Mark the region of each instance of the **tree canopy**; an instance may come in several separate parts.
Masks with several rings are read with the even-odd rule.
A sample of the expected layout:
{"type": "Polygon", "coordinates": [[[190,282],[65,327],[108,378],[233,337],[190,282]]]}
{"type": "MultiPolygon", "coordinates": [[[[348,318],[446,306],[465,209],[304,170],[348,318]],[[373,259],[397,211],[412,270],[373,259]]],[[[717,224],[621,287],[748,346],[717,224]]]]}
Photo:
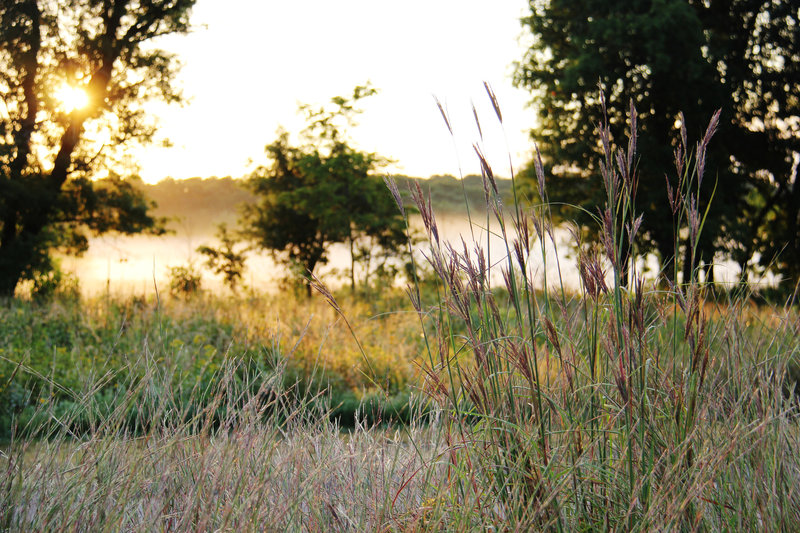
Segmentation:
{"type": "Polygon", "coordinates": [[[131,182],[120,177],[130,164],[124,160],[124,147],[131,142],[152,141],[156,125],[142,105],[154,97],[171,103],[182,99],[171,83],[179,65],[173,55],[152,46],[151,41],[162,36],[189,32],[189,14],[195,0],[22,0],[0,3],[0,93],[4,94],[0,114],[0,295],[11,296],[20,281],[40,275],[53,268],[51,252],[58,247],[68,252],[83,252],[88,244],[87,233],[159,231],[159,222],[149,214],[150,204],[131,182]]]}
{"type": "MultiPolygon", "coordinates": [[[[672,213],[667,207],[667,182],[674,191],[678,181],[674,151],[681,127],[697,137],[716,109],[722,109],[718,132],[706,155],[705,177],[700,192],[700,211],[709,209],[700,249],[701,259],[708,264],[723,255],[734,259],[744,268],[759,253],[762,267],[771,264],[779,250],[782,254],[776,267],[796,280],[799,270],[798,232],[800,186],[795,186],[797,154],[800,150],[800,101],[797,91],[799,61],[800,9],[787,2],[743,0],[551,0],[530,2],[531,14],[522,21],[534,36],[533,45],[516,68],[516,84],[532,91],[539,121],[532,135],[553,175],[547,191],[551,201],[581,206],[587,210],[560,214],[586,222],[602,199],[602,183],[598,169],[601,151],[594,134],[602,118],[599,89],[607,94],[607,115],[613,138],[623,140],[631,128],[625,117],[632,101],[639,112],[640,131],[637,167],[639,179],[636,207],[643,212],[641,252],[657,252],[668,270],[674,265],[672,213]]],[[[533,164],[527,173],[533,177],[533,164]]]]}
{"type": "Polygon", "coordinates": [[[257,202],[246,206],[242,222],[245,234],[258,246],[269,251],[299,277],[308,281],[318,265],[327,263],[329,246],[335,243],[344,243],[349,246],[351,257],[350,282],[355,290],[355,267],[358,260],[365,262],[368,276],[371,261],[376,258],[384,261],[406,243],[405,225],[381,179],[372,173],[386,161],[378,155],[353,148],[345,136],[345,129],[355,125],[354,117],[361,111],[356,107],[358,101],[375,93],[374,89],[358,85],[350,97],[335,97],[331,99],[332,108],[301,106],[307,120],[307,127],[303,133],[304,143],[293,147],[286,132],[279,133],[278,138],[266,147],[268,165],[257,168],[247,180],[247,186],[257,197],[257,202]]]}

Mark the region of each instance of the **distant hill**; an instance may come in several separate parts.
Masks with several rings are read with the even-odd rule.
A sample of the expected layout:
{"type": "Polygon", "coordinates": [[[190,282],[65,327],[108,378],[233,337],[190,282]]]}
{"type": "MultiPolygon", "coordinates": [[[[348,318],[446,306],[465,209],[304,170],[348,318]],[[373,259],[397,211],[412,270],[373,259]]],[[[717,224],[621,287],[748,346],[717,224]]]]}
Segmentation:
{"type": "MultiPolygon", "coordinates": [[[[167,178],[155,184],[140,184],[147,196],[157,203],[156,215],[170,218],[171,229],[191,228],[193,233],[213,233],[217,224],[223,222],[234,225],[239,215],[238,206],[255,201],[253,195],[242,187],[242,180],[229,177],[219,177],[201,178],[197,177],[182,180],[167,178]]],[[[474,175],[466,176],[463,181],[463,190],[461,181],[452,176],[445,175],[423,179],[404,176],[394,176],[406,204],[411,205],[409,186],[414,181],[418,182],[425,193],[431,196],[436,212],[465,213],[464,199],[465,191],[472,210],[486,210],[482,177],[474,175]]],[[[508,203],[511,193],[511,180],[497,178],[496,182],[504,202],[508,203]]]]}

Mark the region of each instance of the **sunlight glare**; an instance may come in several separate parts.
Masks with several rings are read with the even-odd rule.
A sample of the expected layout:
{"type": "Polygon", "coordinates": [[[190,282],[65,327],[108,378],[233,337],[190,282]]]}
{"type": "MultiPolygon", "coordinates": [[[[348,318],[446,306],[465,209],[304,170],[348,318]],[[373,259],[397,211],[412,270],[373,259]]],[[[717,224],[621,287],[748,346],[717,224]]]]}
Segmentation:
{"type": "Polygon", "coordinates": [[[55,99],[61,104],[66,112],[70,113],[76,110],[84,108],[89,104],[89,99],[86,91],[80,88],[65,84],[58,89],[54,94],[55,99]]]}

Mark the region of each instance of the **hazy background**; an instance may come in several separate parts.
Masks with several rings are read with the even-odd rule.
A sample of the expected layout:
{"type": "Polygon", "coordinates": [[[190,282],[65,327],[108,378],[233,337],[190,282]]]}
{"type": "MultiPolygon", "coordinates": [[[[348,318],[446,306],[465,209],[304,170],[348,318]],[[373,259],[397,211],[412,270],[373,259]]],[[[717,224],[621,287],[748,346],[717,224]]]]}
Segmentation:
{"type": "Polygon", "coordinates": [[[520,60],[526,47],[519,20],[528,6],[524,0],[446,0],[387,3],[368,0],[267,2],[259,0],[198,1],[191,19],[197,28],[192,34],[159,39],[155,45],[176,53],[185,64],[178,81],[190,101],[184,108],[159,104],[150,107],[160,118],[160,136],[173,142],[172,148],[147,147],[133,154],[140,164],[143,180],[153,183],[167,176],[178,177],[240,175],[248,169],[248,160],[263,158],[263,147],[274,138],[279,124],[295,133],[304,125],[296,112],[298,103],[323,104],[335,95],[348,95],[354,86],[370,81],[381,93],[366,100],[359,127],[350,131],[356,146],[396,160],[390,171],[422,177],[459,171],[451,139],[433,100],[435,95],[448,107],[466,174],[480,172],[470,144],[479,139],[471,108],[473,101],[481,117],[486,154],[499,166],[497,173],[508,175],[507,155],[509,150],[517,168],[527,159],[530,147],[528,132],[533,125],[534,112],[524,106],[531,94],[511,86],[512,62],[520,60]],[[493,86],[503,109],[508,148],[483,87],[484,80],[493,86]]]}
{"type": "MultiPolygon", "coordinates": [[[[168,289],[169,267],[192,264],[202,273],[204,288],[214,290],[225,290],[221,279],[202,267],[204,257],[195,250],[203,244],[219,245],[215,234],[218,224],[223,223],[235,229],[241,203],[251,202],[254,198],[233,178],[192,178],[183,180],[164,180],[156,184],[143,184],[145,192],[158,203],[155,214],[168,219],[169,235],[157,237],[143,235],[129,236],[109,234],[92,239],[89,251],[81,257],[62,257],[62,267],[78,276],[83,294],[91,295],[107,291],[122,295],[150,294],[168,289]]],[[[483,201],[483,187],[479,176],[466,176],[465,185],[472,210],[473,225],[471,229],[464,202],[464,190],[454,177],[438,176],[422,182],[425,190],[433,198],[441,239],[461,249],[463,236],[471,250],[476,242],[490,251],[493,264],[499,264],[492,273],[493,283],[503,283],[499,265],[505,264],[506,250],[496,222],[492,217],[491,232],[485,231],[486,215],[480,208],[483,201]]],[[[284,268],[276,264],[265,251],[249,253],[244,279],[246,285],[259,290],[274,291],[280,287],[279,281],[285,274],[284,268]]],[[[558,280],[560,264],[566,285],[577,288],[578,281],[570,251],[570,236],[565,230],[556,230],[558,254],[549,243],[547,249],[547,270],[549,280],[558,280]]],[[[349,248],[342,244],[330,245],[330,263],[319,268],[318,275],[334,287],[347,282],[346,274],[350,266],[349,248]]],[[[510,179],[499,182],[501,194],[510,201],[511,195],[510,179]]],[[[410,215],[411,226],[422,234],[422,222],[418,215],[410,215]]],[[[545,272],[544,262],[534,257],[538,275],[545,272]]],[[[418,255],[428,246],[423,242],[416,247],[418,255]]]]}
{"type": "MultiPolygon", "coordinates": [[[[323,105],[336,95],[348,95],[355,86],[369,81],[380,93],[366,100],[358,126],[347,131],[357,148],[377,152],[393,161],[385,171],[423,178],[437,174],[479,173],[480,169],[471,144],[478,142],[500,176],[510,176],[509,157],[517,170],[529,159],[529,133],[535,114],[525,106],[531,95],[511,85],[513,66],[527,48],[519,21],[528,4],[521,0],[491,2],[467,0],[408,1],[397,5],[365,0],[273,2],[255,0],[199,1],[192,12],[195,30],[187,36],[162,37],[153,44],[177,54],[184,65],[176,82],[188,99],[187,105],[148,104],[160,123],[158,143],[130,150],[145,183],[153,184],[168,177],[180,179],[215,176],[241,177],[266,160],[262,152],[281,126],[296,136],[305,124],[296,109],[300,103],[323,105]],[[501,128],[482,83],[488,82],[497,95],[504,115],[501,128]],[[451,138],[434,99],[438,97],[449,115],[455,133],[451,138]],[[482,140],[472,109],[474,105],[481,120],[482,140]]],[[[63,267],[79,276],[84,291],[152,292],[157,284],[165,287],[168,267],[193,263],[199,267],[203,260],[195,250],[201,244],[212,244],[216,223],[236,224],[236,204],[245,198],[231,186],[225,189],[232,197],[221,200],[218,194],[205,199],[200,187],[188,186],[183,197],[158,198],[158,214],[171,217],[172,234],[159,238],[107,235],[92,240],[88,253],[81,258],[63,258],[63,267]]],[[[245,283],[261,289],[274,288],[281,271],[265,253],[250,254],[245,283]]],[[[445,236],[457,242],[470,233],[463,211],[449,214],[440,220],[445,236]]],[[[341,246],[332,246],[330,263],[320,273],[349,267],[349,256],[341,246]]],[[[207,287],[219,288],[220,282],[204,270],[207,287]]],[[[459,203],[461,197],[449,198],[446,190],[438,200],[459,203]]]]}

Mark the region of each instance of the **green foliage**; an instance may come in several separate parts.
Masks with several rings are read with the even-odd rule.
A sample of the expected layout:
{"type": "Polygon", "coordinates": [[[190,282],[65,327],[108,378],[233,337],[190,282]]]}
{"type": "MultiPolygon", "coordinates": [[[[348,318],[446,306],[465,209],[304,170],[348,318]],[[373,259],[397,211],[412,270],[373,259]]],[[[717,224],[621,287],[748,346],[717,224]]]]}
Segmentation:
{"type": "Polygon", "coordinates": [[[58,296],[62,298],[73,299],[80,298],[78,277],[63,272],[57,263],[53,268],[34,277],[32,284],[31,295],[34,300],[46,301],[58,296]]]}
{"type": "Polygon", "coordinates": [[[245,253],[246,249],[238,252],[235,250],[237,243],[235,236],[229,233],[226,224],[223,223],[218,226],[218,231],[217,236],[221,243],[220,248],[213,248],[205,245],[198,247],[197,251],[206,256],[206,266],[212,270],[216,275],[223,275],[225,284],[235,293],[242,279],[246,257],[245,253]]]}
{"type": "MultiPolygon", "coordinates": [[[[42,405],[51,403],[58,413],[70,412],[81,420],[91,420],[91,413],[74,411],[82,396],[91,394],[98,409],[112,411],[130,386],[146,375],[148,362],[163,364],[162,370],[174,372],[173,383],[178,391],[176,401],[187,398],[193,386],[211,383],[226,351],[233,346],[234,327],[205,313],[182,315],[178,313],[158,314],[157,308],[144,300],[108,301],[99,305],[75,299],[57,298],[44,302],[10,301],[0,311],[3,327],[0,351],[0,438],[6,438],[11,428],[11,419],[15,417],[21,430],[42,405]],[[149,342],[153,342],[151,352],[146,355],[143,346],[149,342]]],[[[246,349],[244,343],[234,346],[242,354],[246,349]]],[[[150,409],[142,404],[140,410],[150,409]]]]}
{"type": "MultiPolygon", "coordinates": [[[[522,21],[534,36],[534,44],[517,68],[516,83],[534,94],[539,125],[532,134],[555,178],[548,185],[549,198],[562,217],[577,220],[595,238],[598,234],[589,223],[604,197],[600,171],[602,148],[593,135],[603,116],[596,97],[598,82],[608,96],[607,113],[612,139],[621,140],[631,128],[625,117],[632,102],[639,111],[641,127],[636,165],[638,185],[633,204],[644,214],[639,244],[641,253],[656,251],[669,272],[674,267],[673,220],[665,189],[677,190],[682,172],[673,173],[674,163],[691,154],[673,152],[673,130],[679,125],[684,136],[700,131],[715,109],[722,109],[716,141],[705,157],[705,168],[696,168],[700,183],[699,211],[709,213],[698,251],[699,262],[709,264],[723,256],[735,259],[745,270],[756,252],[761,254],[762,267],[771,263],[793,280],[798,274],[792,265],[800,264],[796,222],[800,209],[791,198],[797,195],[793,168],[799,141],[794,126],[800,119],[800,105],[795,86],[799,75],[796,57],[800,50],[800,22],[797,10],[787,2],[737,0],[733,2],[689,0],[627,1],[549,1],[531,3],[531,14],[522,21]],[[585,212],[559,206],[565,204],[583,207],[585,212]],[[780,248],[782,258],[773,263],[780,248]]],[[[537,198],[533,164],[527,172],[530,197],[537,198]]],[[[692,251],[684,245],[677,251],[687,258],[692,251]]],[[[704,158],[695,153],[686,167],[704,158]]]]}
{"type": "Polygon", "coordinates": [[[149,214],[151,205],[132,182],[118,177],[121,172],[129,173],[124,164],[124,146],[131,141],[150,142],[155,130],[142,104],[155,98],[169,102],[180,101],[180,95],[171,85],[178,65],[171,54],[149,45],[152,39],[165,35],[186,33],[193,0],[160,0],[149,2],[95,0],[64,2],[45,0],[4,2],[0,8],[0,89],[4,96],[4,113],[0,121],[0,296],[13,296],[19,281],[48,275],[52,265],[49,254],[56,248],[68,253],[79,253],[87,248],[87,235],[115,231],[130,233],[161,230],[162,222],[149,214]],[[57,97],[63,86],[85,92],[87,103],[82,107],[70,108],[57,97]]]}
{"type": "Polygon", "coordinates": [[[202,281],[201,275],[192,264],[170,267],[169,272],[169,291],[172,296],[177,297],[188,298],[199,293],[201,289],[202,281]]]}
{"type": "MultiPolygon", "coordinates": [[[[418,353],[419,340],[412,315],[403,322],[390,312],[405,304],[403,293],[383,293],[371,299],[369,305],[353,300],[350,310],[360,305],[359,318],[375,329],[375,338],[365,344],[374,360],[375,376],[389,396],[378,395],[371,380],[367,379],[361,357],[350,345],[348,336],[320,320],[328,311],[324,303],[304,298],[236,298],[175,298],[152,302],[143,298],[86,300],[57,294],[46,300],[7,300],[0,310],[0,441],[9,437],[14,420],[21,431],[26,425],[53,424],[48,409],[73,421],[72,431],[85,431],[96,421],[120,408],[136,433],[145,430],[140,419],[155,411],[154,398],[166,396],[177,406],[175,416],[189,418],[203,411],[223,380],[226,364],[236,365],[235,379],[243,383],[250,374],[280,372],[280,380],[294,397],[311,400],[341,423],[351,426],[357,418],[375,423],[409,419],[411,412],[410,386],[417,380],[410,358],[418,353]],[[139,399],[125,406],[126,395],[136,393],[139,399]],[[150,392],[134,392],[145,383],[150,392]],[[286,347],[280,342],[284,333],[288,338],[286,347]],[[312,324],[308,316],[318,317],[312,324]]],[[[254,383],[253,395],[261,384],[254,383]]]]}
{"type": "Polygon", "coordinates": [[[371,174],[384,162],[379,156],[352,148],[345,139],[343,129],[354,124],[354,115],[360,111],[355,106],[359,99],[372,95],[375,91],[367,87],[356,87],[351,98],[333,97],[333,110],[300,107],[306,114],[308,125],[303,135],[307,143],[297,147],[290,145],[288,134],[284,132],[271,144],[266,147],[269,165],[257,169],[247,180],[247,186],[257,197],[256,204],[246,205],[242,222],[246,234],[258,247],[271,251],[276,258],[307,280],[318,265],[326,263],[329,246],[334,243],[345,243],[349,246],[352,262],[350,275],[352,288],[355,289],[355,266],[358,259],[366,263],[367,273],[374,258],[382,265],[407,242],[403,221],[381,179],[371,174]]]}

